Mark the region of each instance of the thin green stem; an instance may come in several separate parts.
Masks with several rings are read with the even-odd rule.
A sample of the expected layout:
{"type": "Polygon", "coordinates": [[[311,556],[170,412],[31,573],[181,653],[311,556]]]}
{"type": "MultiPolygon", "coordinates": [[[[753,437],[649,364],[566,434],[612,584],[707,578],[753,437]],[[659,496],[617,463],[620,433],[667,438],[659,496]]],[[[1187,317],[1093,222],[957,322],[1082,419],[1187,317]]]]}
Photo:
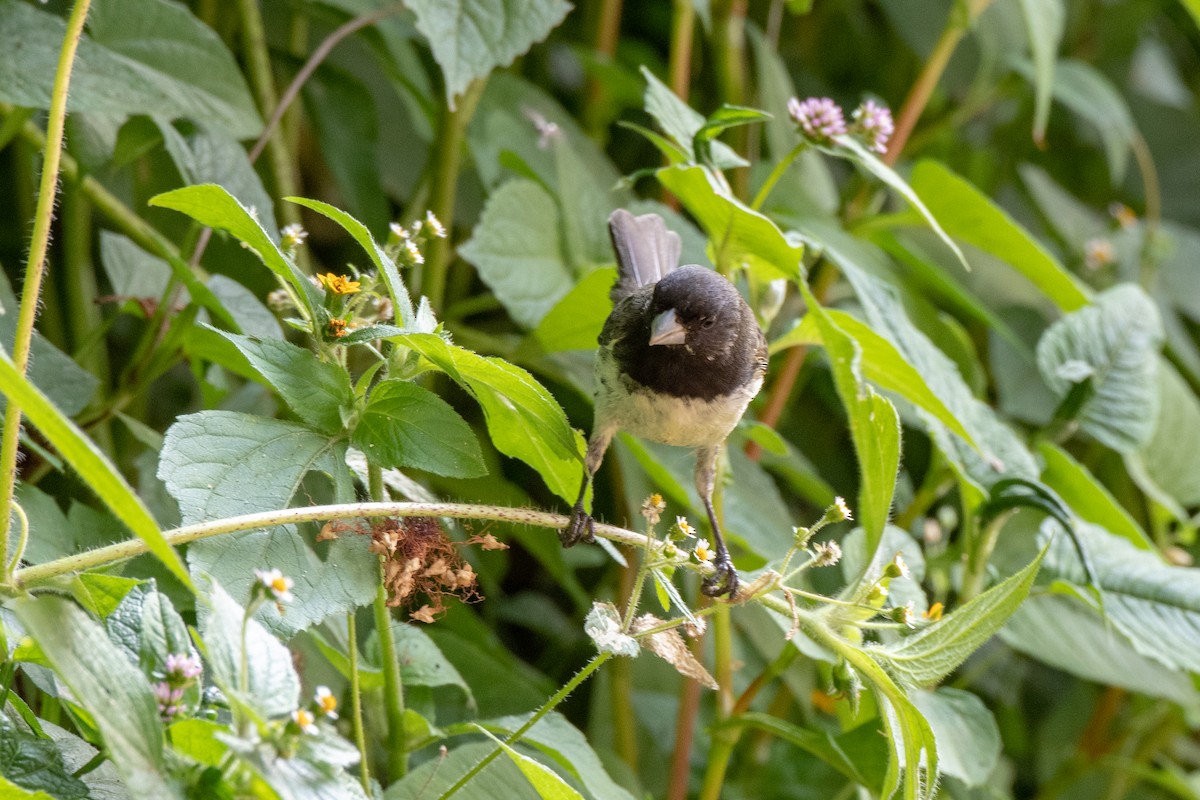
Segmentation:
{"type": "MultiPolygon", "coordinates": [[[[261,111],[265,115],[277,109],[279,104],[270,62],[270,55],[259,0],[238,0],[237,7],[242,29],[242,47],[252,88],[261,111]]],[[[292,159],[287,144],[284,131],[276,127],[268,144],[268,157],[275,187],[279,197],[298,195],[296,176],[292,159]]],[[[300,209],[292,203],[284,203],[277,209],[285,224],[300,223],[300,209]]]]}
{"type": "Polygon", "coordinates": [[[350,677],[350,692],[352,719],[352,727],[355,744],[360,754],[360,762],[359,766],[360,782],[365,792],[370,795],[370,777],[363,716],[361,681],[359,673],[359,656],[356,617],[356,613],[353,609],[347,615],[347,626],[348,654],[350,677]]]}
{"type": "Polygon", "coordinates": [[[19,536],[17,544],[7,565],[6,574],[12,574],[17,568],[24,556],[28,541],[29,525],[28,518],[21,505],[14,500],[12,504],[12,512],[17,518],[19,525],[19,536]]]}
{"type": "MultiPolygon", "coordinates": [[[[389,781],[395,782],[408,773],[408,743],[405,728],[405,701],[403,684],[392,625],[392,617],[388,601],[384,557],[379,558],[379,584],[374,602],[376,632],[379,642],[384,684],[384,707],[388,731],[386,752],[389,781]]],[[[378,502],[384,499],[385,493],[381,467],[371,463],[368,467],[368,487],[371,499],[378,502]]]]}
{"type": "MultiPolygon", "coordinates": [[[[612,656],[612,652],[602,652],[595,656],[561,688],[519,728],[505,740],[505,744],[511,746],[517,742],[539,721],[565,700],[575,689],[585,681],[605,662],[612,656]]],[[[501,748],[496,748],[473,767],[441,795],[437,800],[446,800],[460,790],[474,777],[503,752],[501,748]]]]}
{"type": "MultiPolygon", "coordinates": [[[[432,175],[432,188],[429,204],[431,212],[440,220],[446,231],[452,235],[459,174],[467,127],[482,96],[486,80],[481,79],[473,82],[458,98],[455,109],[444,108],[439,125],[432,175]]],[[[419,293],[427,296],[433,309],[440,313],[445,305],[447,280],[450,261],[451,239],[447,238],[434,238],[427,248],[424,267],[420,274],[419,293]]]]}
{"type": "Polygon", "coordinates": [[[774,187],[792,164],[808,146],[808,142],[802,140],[790,150],[785,156],[773,169],[756,194],[751,204],[752,210],[760,210],[774,187]]]}
{"type": "MultiPolygon", "coordinates": [[[[716,723],[725,720],[733,706],[732,689],[732,623],[728,606],[721,605],[712,619],[712,632],[714,639],[714,662],[716,673],[715,678],[719,686],[718,703],[716,723]]],[[[731,728],[725,728],[714,733],[699,796],[702,800],[719,800],[728,764],[739,737],[737,731],[731,728]]]]}
{"type": "MultiPolygon", "coordinates": [[[[967,559],[964,569],[960,599],[964,603],[982,593],[986,582],[987,568],[1001,529],[1013,512],[1009,512],[996,517],[981,531],[977,531],[974,535],[967,537],[968,547],[967,559]]],[[[977,528],[977,524],[970,527],[977,528]]]]}
{"type": "MultiPolygon", "coordinates": [[[[46,260],[60,169],[66,117],[66,105],[73,63],[90,5],[90,0],[77,0],[68,19],[66,33],[59,57],[52,89],[40,187],[18,316],[12,355],[12,360],[19,372],[24,373],[27,368],[34,327],[46,266],[46,260]]],[[[19,442],[21,410],[10,398],[6,412],[0,442],[0,555],[7,555],[13,498],[17,476],[16,467],[19,442]]]]}

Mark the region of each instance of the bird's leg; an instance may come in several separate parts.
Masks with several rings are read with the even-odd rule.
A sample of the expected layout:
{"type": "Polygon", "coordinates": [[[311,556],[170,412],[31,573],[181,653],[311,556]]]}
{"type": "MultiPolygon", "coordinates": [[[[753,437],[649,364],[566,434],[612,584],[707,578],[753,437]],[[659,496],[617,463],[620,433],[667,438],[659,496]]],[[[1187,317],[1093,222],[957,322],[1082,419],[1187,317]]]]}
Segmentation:
{"type": "Polygon", "coordinates": [[[717,461],[720,450],[720,445],[702,448],[698,453],[695,477],[696,486],[708,516],[714,539],[715,552],[713,564],[715,572],[703,580],[701,590],[706,596],[715,597],[727,594],[732,598],[737,592],[739,583],[737,574],[726,547],[715,513],[712,500],[715,482],[717,461]]]}
{"type": "Polygon", "coordinates": [[[582,541],[586,543],[594,543],[594,520],[587,512],[584,505],[588,489],[603,460],[604,455],[614,432],[609,429],[596,429],[589,440],[585,462],[585,470],[578,498],[572,509],[570,520],[567,527],[559,531],[560,541],[564,547],[570,547],[582,541]]]}

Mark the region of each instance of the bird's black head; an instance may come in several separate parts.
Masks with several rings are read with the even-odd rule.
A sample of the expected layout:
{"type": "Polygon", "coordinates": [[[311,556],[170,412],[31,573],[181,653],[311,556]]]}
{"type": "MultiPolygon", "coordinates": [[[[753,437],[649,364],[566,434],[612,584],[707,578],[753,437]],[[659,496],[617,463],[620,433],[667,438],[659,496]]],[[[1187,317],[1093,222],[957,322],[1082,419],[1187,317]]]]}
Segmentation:
{"type": "Polygon", "coordinates": [[[714,271],[695,265],[687,265],[672,271],[654,286],[650,309],[652,320],[650,344],[665,347],[682,347],[692,353],[707,357],[725,354],[736,340],[739,327],[742,323],[744,302],[732,284],[714,271]]]}

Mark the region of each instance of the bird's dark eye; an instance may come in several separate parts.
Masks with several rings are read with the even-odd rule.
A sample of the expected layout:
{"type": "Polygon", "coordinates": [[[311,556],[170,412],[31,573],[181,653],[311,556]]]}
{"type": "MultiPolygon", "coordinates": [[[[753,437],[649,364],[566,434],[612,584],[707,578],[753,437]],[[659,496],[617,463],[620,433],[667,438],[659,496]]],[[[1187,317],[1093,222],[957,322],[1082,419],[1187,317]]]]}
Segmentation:
{"type": "Polygon", "coordinates": [[[715,318],[710,317],[702,320],[701,325],[702,328],[707,329],[712,328],[716,321],[715,318]]]}

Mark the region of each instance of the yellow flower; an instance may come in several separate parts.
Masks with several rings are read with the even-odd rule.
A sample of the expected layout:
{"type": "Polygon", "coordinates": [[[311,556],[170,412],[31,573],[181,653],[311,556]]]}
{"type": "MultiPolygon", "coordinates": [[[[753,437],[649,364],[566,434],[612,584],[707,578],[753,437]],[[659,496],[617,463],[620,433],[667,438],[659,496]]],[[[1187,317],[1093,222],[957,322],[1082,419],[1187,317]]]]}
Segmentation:
{"type": "Polygon", "coordinates": [[[939,602],[934,602],[923,615],[927,619],[935,622],[941,620],[943,615],[944,607],[943,603],[939,602]]]}
{"type": "Polygon", "coordinates": [[[292,579],[285,577],[279,569],[270,569],[266,570],[255,570],[255,577],[275,602],[279,603],[290,602],[293,598],[291,591],[294,585],[292,579]]]}
{"type": "Polygon", "coordinates": [[[335,294],[340,295],[346,295],[360,292],[360,282],[348,279],[344,276],[336,275],[331,273],[317,275],[319,282],[335,294]]]}
{"type": "Polygon", "coordinates": [[[305,709],[298,709],[292,713],[292,718],[295,723],[304,734],[314,735],[319,732],[315,722],[314,715],[309,711],[305,709]]]}
{"type": "Polygon", "coordinates": [[[709,543],[707,539],[699,539],[696,544],[694,550],[694,554],[699,561],[707,563],[713,560],[714,554],[709,548],[709,543]]]}
{"type": "Polygon", "coordinates": [[[319,712],[331,719],[337,719],[338,716],[336,712],[338,701],[327,686],[322,685],[317,687],[315,691],[314,702],[319,712]]]}

